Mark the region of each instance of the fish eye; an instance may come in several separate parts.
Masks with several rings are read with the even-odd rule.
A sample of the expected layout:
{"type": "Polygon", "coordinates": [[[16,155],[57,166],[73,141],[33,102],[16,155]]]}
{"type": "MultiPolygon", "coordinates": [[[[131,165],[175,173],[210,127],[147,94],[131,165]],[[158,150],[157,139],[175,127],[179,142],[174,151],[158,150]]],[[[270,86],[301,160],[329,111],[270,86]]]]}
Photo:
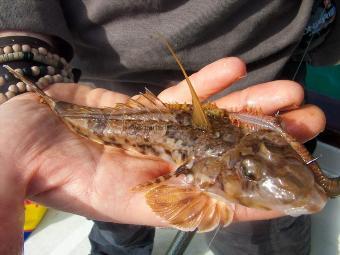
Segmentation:
{"type": "Polygon", "coordinates": [[[257,181],[261,179],[262,174],[261,167],[261,163],[251,158],[247,158],[241,161],[241,171],[244,176],[250,180],[255,181],[257,181]]]}

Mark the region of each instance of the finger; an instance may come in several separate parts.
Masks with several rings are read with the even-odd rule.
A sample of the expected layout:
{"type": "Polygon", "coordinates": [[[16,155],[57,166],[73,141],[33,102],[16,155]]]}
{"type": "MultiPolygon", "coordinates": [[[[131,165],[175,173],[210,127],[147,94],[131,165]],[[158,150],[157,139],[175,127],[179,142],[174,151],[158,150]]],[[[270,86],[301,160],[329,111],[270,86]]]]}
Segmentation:
{"type": "MultiPolygon", "coordinates": [[[[192,83],[199,98],[203,100],[216,93],[224,89],[229,86],[236,81],[241,77],[245,75],[246,71],[245,63],[238,58],[232,57],[228,57],[216,61],[206,66],[196,73],[195,73],[190,76],[190,80],[192,83]]],[[[189,88],[185,79],[183,81],[176,85],[164,90],[160,93],[158,97],[165,102],[191,103],[191,96],[189,88]]]]}
{"type": "Polygon", "coordinates": [[[317,136],[321,132],[325,129],[326,119],[325,115],[321,109],[314,105],[305,105],[301,107],[301,108],[284,113],[280,115],[283,121],[284,126],[286,131],[293,136],[300,142],[303,143],[317,136]]]}
{"type": "Polygon", "coordinates": [[[112,106],[117,103],[122,103],[126,101],[128,97],[126,95],[108,90],[100,88],[96,88],[94,89],[88,86],[79,84],[70,84],[55,84],[48,89],[46,93],[59,100],[70,102],[81,105],[85,105],[93,107],[108,107],[112,106]]]}
{"type": "Polygon", "coordinates": [[[302,86],[295,82],[286,80],[280,80],[278,81],[274,81],[250,87],[243,90],[234,92],[226,96],[215,101],[218,107],[227,109],[231,111],[239,111],[249,106],[260,109],[266,114],[271,114],[276,112],[279,110],[285,110],[297,108],[303,101],[304,97],[304,92],[302,86]]]}

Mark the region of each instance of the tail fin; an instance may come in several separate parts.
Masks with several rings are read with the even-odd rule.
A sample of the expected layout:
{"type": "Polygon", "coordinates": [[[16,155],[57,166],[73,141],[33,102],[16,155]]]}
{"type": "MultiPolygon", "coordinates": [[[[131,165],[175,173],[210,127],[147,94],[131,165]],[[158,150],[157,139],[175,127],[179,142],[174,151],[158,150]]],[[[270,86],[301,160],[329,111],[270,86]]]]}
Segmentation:
{"type": "Polygon", "coordinates": [[[42,98],[50,105],[54,104],[55,102],[52,98],[47,95],[46,94],[43,90],[39,88],[37,84],[36,84],[32,81],[28,79],[24,76],[7,65],[3,65],[3,67],[7,69],[10,73],[23,82],[31,87],[33,91],[37,94],[42,98]]]}

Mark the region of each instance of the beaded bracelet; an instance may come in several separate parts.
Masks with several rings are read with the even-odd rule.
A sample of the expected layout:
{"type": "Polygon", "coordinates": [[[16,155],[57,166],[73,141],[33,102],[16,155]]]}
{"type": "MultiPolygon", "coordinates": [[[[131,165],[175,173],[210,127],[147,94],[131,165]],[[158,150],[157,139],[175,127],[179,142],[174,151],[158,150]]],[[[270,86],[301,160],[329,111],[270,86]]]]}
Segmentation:
{"type": "MultiPolygon", "coordinates": [[[[55,37],[51,36],[50,37],[52,40],[53,45],[51,45],[46,42],[35,37],[27,36],[7,36],[5,37],[0,37],[0,48],[4,48],[7,46],[18,44],[19,45],[25,45],[30,45],[27,47],[36,48],[34,49],[44,48],[49,52],[51,52],[60,56],[63,56],[66,60],[69,63],[73,56],[73,51],[71,46],[64,41],[59,38],[55,39],[55,37]]],[[[30,51],[26,47],[26,52],[30,51]]],[[[25,46],[24,48],[24,52],[25,50],[25,46]]],[[[2,54],[1,51],[0,54],[2,54]]],[[[19,51],[21,50],[16,50],[19,51]]]]}
{"type": "MultiPolygon", "coordinates": [[[[61,57],[47,44],[38,39],[34,38],[33,37],[34,47],[26,43],[21,44],[16,43],[18,38],[22,41],[23,38],[27,40],[27,37],[21,37],[10,37],[15,39],[11,39],[12,44],[6,45],[1,44],[3,38],[0,38],[0,64],[9,64],[12,68],[35,81],[42,89],[46,88],[49,84],[64,82],[77,82],[80,76],[80,70],[72,69],[71,65],[67,62],[65,58],[61,57]]],[[[0,67],[0,104],[19,94],[23,93],[27,91],[31,91],[31,88],[23,83],[7,72],[4,68],[0,67]],[[6,89],[7,86],[7,91],[3,93],[6,89]]],[[[4,38],[7,40],[8,42],[8,38],[4,38]]]]}
{"type": "MultiPolygon", "coordinates": [[[[25,76],[36,77],[40,77],[37,81],[38,85],[40,80],[41,79],[45,77],[49,80],[51,79],[48,77],[59,77],[55,79],[57,80],[53,80],[50,82],[54,81],[55,83],[60,82],[72,82],[72,79],[68,77],[68,76],[65,72],[61,72],[57,71],[54,67],[50,66],[46,66],[40,65],[42,66],[34,66],[22,68],[17,68],[14,70],[25,76]]],[[[5,85],[6,81],[8,81],[8,83],[12,83],[16,81],[17,79],[12,75],[8,73],[2,76],[0,76],[0,86],[1,86],[5,85]]]]}
{"type": "Polygon", "coordinates": [[[33,48],[29,45],[25,44],[22,45],[18,44],[12,44],[14,45],[9,45],[2,48],[0,46],[0,63],[6,63],[12,61],[33,61],[43,63],[47,65],[53,66],[57,68],[64,69],[70,71],[70,66],[65,59],[66,58],[61,57],[57,54],[49,52],[46,48],[42,47],[37,48],[33,48]]]}
{"type": "MultiPolygon", "coordinates": [[[[7,90],[8,91],[4,93],[0,92],[0,104],[10,99],[18,94],[19,94],[32,91],[30,86],[20,81],[16,82],[14,82],[9,84],[7,90]]],[[[72,80],[58,73],[53,75],[47,74],[39,78],[36,82],[36,83],[40,88],[44,89],[48,87],[50,85],[56,83],[62,83],[73,82],[72,80]]],[[[23,73],[21,69],[14,69],[17,71],[21,73],[23,73]]],[[[4,85],[0,84],[0,88],[4,85]]],[[[1,80],[2,76],[1,78],[0,76],[0,82],[1,80]]]]}

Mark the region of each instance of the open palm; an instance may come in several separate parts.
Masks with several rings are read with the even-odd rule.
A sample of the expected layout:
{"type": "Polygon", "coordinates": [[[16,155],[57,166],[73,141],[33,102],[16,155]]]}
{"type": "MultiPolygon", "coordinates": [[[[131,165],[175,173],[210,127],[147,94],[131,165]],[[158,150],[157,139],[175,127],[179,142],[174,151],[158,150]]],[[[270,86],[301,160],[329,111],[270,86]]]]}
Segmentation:
{"type": "MultiPolygon", "coordinates": [[[[39,103],[39,98],[31,93],[16,97],[0,106],[0,159],[2,163],[2,170],[0,184],[0,217],[6,218],[8,226],[12,226],[13,232],[21,226],[18,219],[23,212],[22,203],[25,197],[29,198],[55,208],[79,214],[97,220],[136,224],[142,224],[160,226],[164,225],[159,218],[154,215],[144,201],[143,194],[130,192],[132,187],[170,171],[172,166],[160,159],[147,157],[93,143],[72,133],[46,105],[39,103]],[[8,206],[14,209],[8,214],[3,209],[8,206]]],[[[299,107],[303,99],[303,89],[297,84],[290,81],[276,81],[258,85],[231,94],[216,101],[217,106],[233,109],[241,109],[247,105],[259,107],[266,113],[271,114],[281,110],[286,130],[303,142],[317,135],[325,127],[325,119],[322,111],[315,106],[310,105],[299,107]]],[[[203,100],[227,87],[245,74],[245,65],[238,58],[225,58],[212,63],[190,77],[199,97],[203,100]]],[[[97,107],[112,106],[116,103],[125,101],[127,96],[102,89],[90,89],[89,87],[72,84],[58,84],[51,87],[47,93],[60,100],[97,107]]],[[[190,93],[184,81],[165,90],[159,96],[164,102],[191,102],[190,93]]],[[[277,217],[281,213],[264,211],[237,206],[234,220],[250,220],[277,217]]]]}

